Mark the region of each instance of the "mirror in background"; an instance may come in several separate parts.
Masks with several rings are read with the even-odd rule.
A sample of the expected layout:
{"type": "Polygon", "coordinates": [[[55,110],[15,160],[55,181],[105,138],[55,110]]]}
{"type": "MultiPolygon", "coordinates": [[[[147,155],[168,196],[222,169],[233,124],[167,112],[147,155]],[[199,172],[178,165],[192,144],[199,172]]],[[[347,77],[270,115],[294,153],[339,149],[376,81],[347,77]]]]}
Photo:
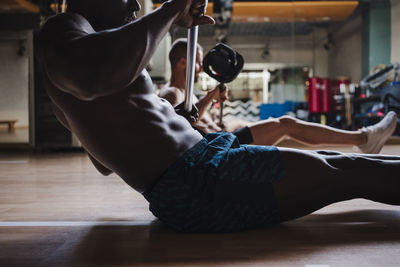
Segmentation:
{"type": "MultiPolygon", "coordinates": [[[[281,109],[285,106],[289,105],[291,106],[304,104],[307,100],[307,81],[311,72],[309,66],[295,66],[283,65],[277,66],[269,64],[245,64],[245,69],[238,76],[235,80],[227,85],[229,89],[229,101],[225,102],[223,113],[225,118],[240,119],[253,122],[259,121],[261,117],[280,116],[284,114],[281,109]],[[261,106],[268,106],[268,109],[261,109],[261,106]],[[274,109],[275,105],[279,109],[274,109]],[[269,114],[264,114],[266,110],[269,114]],[[262,115],[260,111],[264,111],[262,115]]],[[[195,93],[199,96],[203,95],[209,90],[213,89],[217,86],[217,82],[204,73],[200,73],[200,81],[196,86],[195,93]]],[[[305,117],[309,114],[302,114],[301,112],[298,114],[293,114],[293,116],[299,115],[305,117]]],[[[218,112],[218,107],[209,111],[218,112]]]]}
{"type": "Polygon", "coordinates": [[[2,32],[0,35],[0,113],[0,144],[29,144],[30,140],[29,135],[29,95],[31,80],[31,69],[30,65],[31,45],[31,35],[26,32],[2,32]]]}

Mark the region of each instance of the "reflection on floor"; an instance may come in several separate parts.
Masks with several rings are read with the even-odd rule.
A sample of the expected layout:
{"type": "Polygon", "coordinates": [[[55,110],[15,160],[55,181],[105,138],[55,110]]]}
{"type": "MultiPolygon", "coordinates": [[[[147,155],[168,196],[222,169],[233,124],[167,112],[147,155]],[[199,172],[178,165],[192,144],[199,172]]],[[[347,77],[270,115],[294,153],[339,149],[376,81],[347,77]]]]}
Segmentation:
{"type": "MultiPolygon", "coordinates": [[[[161,224],[148,210],[148,205],[141,195],[130,188],[116,175],[105,177],[97,173],[85,154],[79,152],[44,154],[6,154],[0,152],[0,266],[185,266],[275,266],[279,267],[304,266],[400,266],[400,208],[359,199],[334,204],[303,218],[268,229],[262,229],[231,234],[185,234],[175,232],[161,224]]],[[[389,145],[384,147],[383,153],[400,155],[400,145],[389,145]]],[[[337,148],[346,152],[350,148],[337,148]]]]}
{"type": "Polygon", "coordinates": [[[29,128],[27,127],[20,128],[18,127],[12,132],[8,131],[7,127],[0,127],[0,143],[29,143],[29,128]]]}

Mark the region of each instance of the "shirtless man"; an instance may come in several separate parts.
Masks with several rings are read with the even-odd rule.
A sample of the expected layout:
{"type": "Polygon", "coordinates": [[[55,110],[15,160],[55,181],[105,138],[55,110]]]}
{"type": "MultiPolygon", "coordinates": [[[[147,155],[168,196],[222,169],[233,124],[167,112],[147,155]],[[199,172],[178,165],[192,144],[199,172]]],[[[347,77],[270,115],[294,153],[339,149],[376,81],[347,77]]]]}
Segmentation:
{"type": "Polygon", "coordinates": [[[185,27],[200,24],[214,23],[212,19],[199,11],[205,0],[169,0],[155,11],[135,21],[135,13],[140,7],[136,0],[69,0],[69,12],[49,18],[41,30],[38,42],[38,54],[43,69],[45,86],[54,106],[55,115],[66,127],[76,134],[98,170],[105,175],[114,172],[149,201],[151,211],[163,222],[176,230],[194,232],[227,232],[267,226],[308,214],[331,203],[359,197],[391,204],[400,204],[400,180],[398,174],[400,167],[400,156],[364,156],[333,153],[329,155],[291,149],[262,146],[240,146],[231,133],[213,133],[203,138],[182,116],[177,115],[169,102],[154,95],[152,82],[145,68],[157,45],[173,23],[185,27]]]}
{"type": "MultiPolygon", "coordinates": [[[[389,112],[377,125],[366,127],[357,131],[351,131],[341,130],[315,123],[308,122],[288,116],[263,120],[253,123],[240,120],[225,120],[223,128],[213,120],[211,115],[207,110],[213,101],[221,102],[227,100],[227,89],[220,93],[219,87],[208,92],[200,101],[195,95],[194,100],[199,111],[199,120],[194,126],[204,133],[211,133],[218,132],[223,130],[231,132],[237,136],[241,144],[270,145],[276,145],[286,137],[291,138],[299,142],[310,146],[327,145],[350,145],[355,146],[359,152],[376,154],[379,153],[386,141],[393,133],[397,124],[397,115],[393,112],[389,112]]],[[[185,38],[175,40],[169,54],[169,58],[171,65],[171,77],[170,82],[161,89],[159,95],[167,100],[174,106],[184,101],[186,62],[186,52],[187,42],[185,38]]],[[[197,49],[195,76],[197,82],[199,74],[202,70],[202,64],[203,52],[202,47],[198,44],[197,49]]]]}

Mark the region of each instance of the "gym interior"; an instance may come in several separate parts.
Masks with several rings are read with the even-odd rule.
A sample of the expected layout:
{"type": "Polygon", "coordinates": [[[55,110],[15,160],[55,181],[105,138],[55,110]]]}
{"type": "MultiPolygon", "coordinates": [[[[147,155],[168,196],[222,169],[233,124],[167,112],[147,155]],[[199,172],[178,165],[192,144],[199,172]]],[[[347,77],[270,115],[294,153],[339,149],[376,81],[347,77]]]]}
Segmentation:
{"type": "MultiPolygon", "coordinates": [[[[176,232],[161,223],[148,209],[148,204],[142,195],[123,182],[117,175],[103,176],[95,169],[77,137],[66,129],[56,118],[52,110],[52,104],[46,92],[35,48],[39,29],[50,16],[68,11],[68,0],[2,0],[0,7],[0,266],[286,266],[329,267],[340,266],[400,266],[400,207],[377,203],[363,199],[353,199],[328,206],[302,218],[281,224],[275,227],[228,234],[188,234],[176,232]]],[[[243,57],[244,65],[237,77],[228,83],[229,99],[224,105],[222,116],[224,120],[237,118],[252,122],[285,115],[345,130],[357,130],[379,122],[390,110],[400,114],[400,0],[314,1],[210,0],[207,7],[207,14],[214,17],[216,24],[199,26],[198,41],[206,55],[217,43],[227,44],[243,57]]],[[[160,43],[147,68],[153,81],[155,94],[169,81],[171,70],[168,54],[174,41],[187,36],[188,30],[174,25],[160,43]]],[[[203,71],[194,85],[194,93],[200,98],[220,83],[203,71]]],[[[310,150],[321,149],[354,152],[350,146],[329,146],[309,147],[292,139],[283,139],[278,146],[310,150]]],[[[382,148],[381,154],[400,155],[400,125],[382,148]]],[[[140,0],[141,8],[138,17],[145,15],[161,5],[162,1],[140,0]]],[[[214,104],[213,112],[218,116],[220,109],[214,104]]]]}

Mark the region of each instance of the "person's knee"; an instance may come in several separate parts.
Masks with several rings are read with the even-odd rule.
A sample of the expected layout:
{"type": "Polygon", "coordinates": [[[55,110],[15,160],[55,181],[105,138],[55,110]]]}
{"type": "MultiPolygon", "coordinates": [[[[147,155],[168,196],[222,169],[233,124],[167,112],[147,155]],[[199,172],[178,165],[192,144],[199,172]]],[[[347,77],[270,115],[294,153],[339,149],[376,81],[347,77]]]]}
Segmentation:
{"type": "Polygon", "coordinates": [[[284,115],[284,116],[279,117],[279,122],[285,124],[292,124],[297,122],[297,119],[292,117],[288,115],[284,115]]]}
{"type": "Polygon", "coordinates": [[[298,120],[290,116],[286,115],[285,115],[279,118],[279,124],[286,129],[287,129],[287,131],[291,130],[296,125],[297,121],[298,120]]]}

